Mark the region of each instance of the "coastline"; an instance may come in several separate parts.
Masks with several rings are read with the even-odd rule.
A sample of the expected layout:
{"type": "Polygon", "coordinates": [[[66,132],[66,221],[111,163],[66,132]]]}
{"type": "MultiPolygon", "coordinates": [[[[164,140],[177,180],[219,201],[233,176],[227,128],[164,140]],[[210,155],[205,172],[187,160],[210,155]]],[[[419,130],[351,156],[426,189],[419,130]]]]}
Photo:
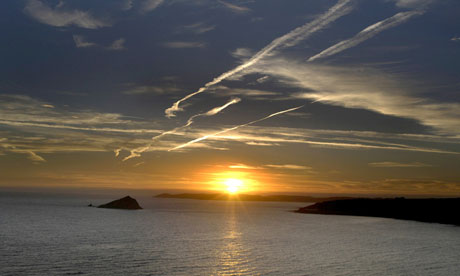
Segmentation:
{"type": "Polygon", "coordinates": [[[294,212],[300,213],[330,215],[340,215],[359,216],[378,217],[434,223],[450,224],[460,226],[460,217],[457,212],[460,208],[460,198],[440,198],[418,199],[392,198],[381,198],[375,199],[361,198],[359,199],[337,200],[316,203],[312,205],[300,208],[294,212]]]}

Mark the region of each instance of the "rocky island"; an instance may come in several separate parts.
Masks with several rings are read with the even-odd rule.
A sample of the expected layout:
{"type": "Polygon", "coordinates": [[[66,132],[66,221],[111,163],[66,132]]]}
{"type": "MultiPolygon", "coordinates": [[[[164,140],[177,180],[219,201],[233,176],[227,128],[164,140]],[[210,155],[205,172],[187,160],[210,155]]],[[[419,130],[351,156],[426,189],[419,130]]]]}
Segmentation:
{"type": "Polygon", "coordinates": [[[360,199],[338,200],[316,203],[312,205],[300,208],[295,212],[313,214],[336,215],[345,215],[360,216],[379,217],[418,221],[425,222],[433,222],[438,223],[460,225],[460,216],[458,212],[460,209],[460,198],[441,198],[419,199],[392,198],[390,199],[374,199],[358,198],[360,199]]]}
{"type": "Polygon", "coordinates": [[[120,209],[124,209],[133,210],[142,209],[138,203],[136,199],[129,197],[131,196],[127,196],[120,199],[109,202],[109,203],[98,206],[98,208],[107,208],[120,209]]]}

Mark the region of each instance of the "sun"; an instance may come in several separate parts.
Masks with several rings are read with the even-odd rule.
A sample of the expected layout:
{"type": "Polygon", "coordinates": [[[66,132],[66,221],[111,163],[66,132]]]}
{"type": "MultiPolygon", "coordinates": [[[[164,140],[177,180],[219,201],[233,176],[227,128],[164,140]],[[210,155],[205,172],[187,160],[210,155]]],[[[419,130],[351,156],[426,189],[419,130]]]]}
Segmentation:
{"type": "Polygon", "coordinates": [[[228,193],[232,194],[236,194],[241,189],[243,185],[243,181],[239,179],[229,178],[230,179],[226,179],[225,182],[224,182],[227,187],[226,189],[228,193]]]}

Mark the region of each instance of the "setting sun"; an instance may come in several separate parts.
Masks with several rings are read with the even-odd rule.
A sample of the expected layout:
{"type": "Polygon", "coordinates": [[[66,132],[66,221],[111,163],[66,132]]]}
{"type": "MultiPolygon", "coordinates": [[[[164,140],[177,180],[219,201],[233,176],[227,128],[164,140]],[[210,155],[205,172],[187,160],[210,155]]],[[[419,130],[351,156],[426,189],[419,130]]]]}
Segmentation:
{"type": "Polygon", "coordinates": [[[238,192],[243,185],[243,181],[238,179],[234,179],[230,178],[232,179],[227,179],[225,182],[226,187],[227,185],[227,192],[234,194],[238,192]]]}

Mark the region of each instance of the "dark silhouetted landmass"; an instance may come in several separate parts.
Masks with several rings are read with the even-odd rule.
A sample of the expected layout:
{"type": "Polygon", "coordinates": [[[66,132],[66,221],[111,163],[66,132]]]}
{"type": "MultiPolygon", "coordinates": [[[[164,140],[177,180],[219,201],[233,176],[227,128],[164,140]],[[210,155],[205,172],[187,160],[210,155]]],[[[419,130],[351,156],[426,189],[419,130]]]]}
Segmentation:
{"type": "Polygon", "coordinates": [[[109,203],[98,206],[98,208],[107,208],[122,209],[126,209],[133,210],[142,209],[136,200],[136,199],[129,197],[131,196],[126,196],[126,197],[110,202],[109,203]]]}
{"type": "Polygon", "coordinates": [[[415,199],[396,198],[392,199],[359,199],[339,200],[316,203],[306,207],[300,208],[295,212],[314,214],[339,215],[367,216],[374,217],[381,217],[408,220],[412,220],[424,222],[434,222],[438,223],[460,225],[460,216],[458,212],[460,209],[460,198],[420,199],[415,199]]]}
{"type": "Polygon", "coordinates": [[[234,195],[217,193],[215,194],[193,193],[171,194],[165,193],[154,196],[157,198],[169,198],[184,199],[207,200],[228,200],[251,201],[262,201],[295,202],[321,202],[330,200],[347,199],[351,199],[347,197],[338,197],[320,198],[308,196],[281,195],[265,195],[267,196],[255,195],[240,194],[234,195]]]}

